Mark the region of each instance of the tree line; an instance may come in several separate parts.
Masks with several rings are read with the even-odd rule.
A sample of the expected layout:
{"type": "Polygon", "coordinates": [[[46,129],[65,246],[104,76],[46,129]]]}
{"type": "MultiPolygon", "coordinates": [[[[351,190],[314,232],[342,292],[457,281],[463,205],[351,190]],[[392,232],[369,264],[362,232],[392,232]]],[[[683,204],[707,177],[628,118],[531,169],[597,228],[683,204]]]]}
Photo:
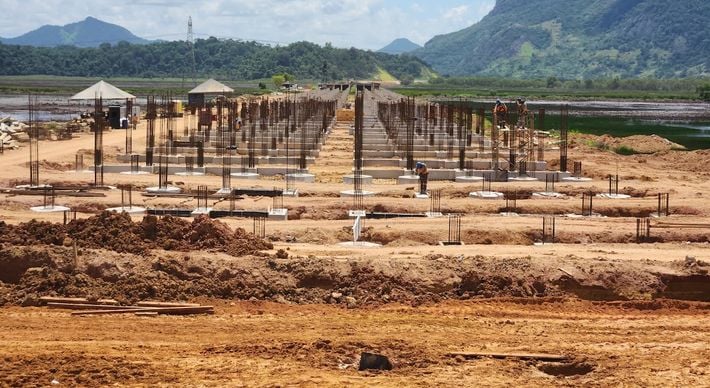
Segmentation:
{"type": "MultiPolygon", "coordinates": [[[[336,48],[329,44],[322,46],[307,42],[299,42],[284,46],[273,47],[262,43],[219,39],[213,37],[206,39],[198,39],[194,44],[195,62],[194,71],[198,77],[215,77],[246,80],[269,78],[274,74],[290,73],[298,78],[325,81],[333,80],[366,79],[377,73],[378,66],[400,79],[411,79],[419,77],[427,71],[427,65],[416,57],[404,55],[397,56],[352,48],[348,49],[336,48]]],[[[190,45],[183,41],[175,41],[141,45],[136,45],[124,42],[113,45],[107,43],[95,48],[80,48],[72,46],[62,46],[51,48],[0,44],[0,75],[42,75],[100,77],[138,77],[145,78],[189,76],[194,72],[190,45]]]]}

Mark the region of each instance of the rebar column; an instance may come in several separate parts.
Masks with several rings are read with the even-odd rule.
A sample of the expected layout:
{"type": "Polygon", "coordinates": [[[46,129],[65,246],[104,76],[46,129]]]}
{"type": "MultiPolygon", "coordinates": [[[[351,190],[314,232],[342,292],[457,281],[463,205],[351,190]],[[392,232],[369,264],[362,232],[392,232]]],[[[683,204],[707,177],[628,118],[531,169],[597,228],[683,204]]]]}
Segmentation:
{"type": "Polygon", "coordinates": [[[561,107],[560,120],[560,146],[559,144],[560,152],[560,171],[567,171],[568,145],[569,111],[569,105],[564,105],[561,107]]]}
{"type": "Polygon", "coordinates": [[[103,133],[105,124],[103,114],[103,107],[102,98],[100,97],[95,99],[94,104],[94,186],[99,187],[104,185],[103,150],[103,133]]]}
{"type": "Polygon", "coordinates": [[[35,187],[39,185],[39,153],[38,149],[39,139],[39,129],[36,116],[37,101],[37,97],[30,94],[28,97],[28,118],[29,124],[28,133],[30,141],[30,185],[35,187]]]}

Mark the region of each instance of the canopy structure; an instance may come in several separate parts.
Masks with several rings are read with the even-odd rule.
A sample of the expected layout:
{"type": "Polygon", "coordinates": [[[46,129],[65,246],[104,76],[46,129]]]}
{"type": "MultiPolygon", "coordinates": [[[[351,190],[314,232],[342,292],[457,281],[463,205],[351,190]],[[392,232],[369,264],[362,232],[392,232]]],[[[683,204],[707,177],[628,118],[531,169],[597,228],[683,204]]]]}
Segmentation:
{"type": "Polygon", "coordinates": [[[135,99],[135,96],[124,91],[102,80],[71,97],[70,100],[93,100],[96,98],[101,98],[105,100],[116,100],[135,99]]]}
{"type": "Polygon", "coordinates": [[[209,79],[188,92],[188,94],[218,94],[231,93],[235,90],[213,79],[209,79]]]}

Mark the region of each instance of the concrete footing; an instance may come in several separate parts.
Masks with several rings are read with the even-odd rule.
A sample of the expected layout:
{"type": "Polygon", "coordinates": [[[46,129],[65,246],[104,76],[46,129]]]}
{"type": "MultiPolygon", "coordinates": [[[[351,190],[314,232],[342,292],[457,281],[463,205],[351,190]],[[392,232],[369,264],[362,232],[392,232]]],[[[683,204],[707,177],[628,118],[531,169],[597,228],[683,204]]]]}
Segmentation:
{"type": "Polygon", "coordinates": [[[146,193],[153,194],[178,194],[182,192],[182,189],[178,187],[172,186],[168,186],[164,187],[149,187],[145,189],[146,193]]]}
{"type": "Polygon", "coordinates": [[[469,197],[473,198],[486,199],[502,199],[504,198],[504,194],[500,192],[490,191],[478,191],[474,192],[470,192],[469,197]]]}
{"type": "MultiPolygon", "coordinates": [[[[354,174],[350,174],[352,175],[347,175],[343,176],[343,183],[346,184],[354,184],[355,176],[354,174]]],[[[372,184],[373,180],[373,177],[369,175],[361,175],[361,183],[364,184],[372,184]]]]}
{"type": "Polygon", "coordinates": [[[41,213],[52,213],[69,211],[71,210],[69,207],[57,205],[53,205],[55,206],[42,206],[30,207],[31,211],[41,213]]]}
{"type": "Polygon", "coordinates": [[[364,197],[371,197],[375,195],[375,193],[371,191],[361,190],[360,189],[359,193],[354,190],[346,190],[340,192],[340,197],[343,198],[355,197],[358,194],[364,197]]]}
{"type": "Polygon", "coordinates": [[[130,215],[139,214],[145,214],[147,210],[147,209],[142,207],[136,206],[125,206],[121,207],[109,208],[105,211],[121,213],[126,213],[130,215]]]}

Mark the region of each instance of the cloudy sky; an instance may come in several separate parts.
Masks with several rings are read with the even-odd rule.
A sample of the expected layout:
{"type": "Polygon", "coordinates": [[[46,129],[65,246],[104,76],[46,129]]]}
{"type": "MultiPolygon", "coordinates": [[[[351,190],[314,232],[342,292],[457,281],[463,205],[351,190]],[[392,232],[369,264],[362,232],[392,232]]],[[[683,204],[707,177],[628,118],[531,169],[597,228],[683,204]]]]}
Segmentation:
{"type": "Polygon", "coordinates": [[[78,21],[90,16],[125,27],[135,34],[148,39],[185,40],[188,16],[192,16],[195,35],[198,39],[209,36],[255,40],[284,44],[304,40],[322,44],[329,42],[338,47],[355,47],[369,49],[379,49],[397,37],[405,37],[422,45],[435,35],[454,31],[467,27],[481,19],[493,8],[495,0],[253,0],[212,0],[208,1],[180,0],[130,0],[126,1],[82,0],[2,0],[3,23],[0,23],[0,36],[8,38],[20,35],[45,24],[62,25],[78,21]]]}

